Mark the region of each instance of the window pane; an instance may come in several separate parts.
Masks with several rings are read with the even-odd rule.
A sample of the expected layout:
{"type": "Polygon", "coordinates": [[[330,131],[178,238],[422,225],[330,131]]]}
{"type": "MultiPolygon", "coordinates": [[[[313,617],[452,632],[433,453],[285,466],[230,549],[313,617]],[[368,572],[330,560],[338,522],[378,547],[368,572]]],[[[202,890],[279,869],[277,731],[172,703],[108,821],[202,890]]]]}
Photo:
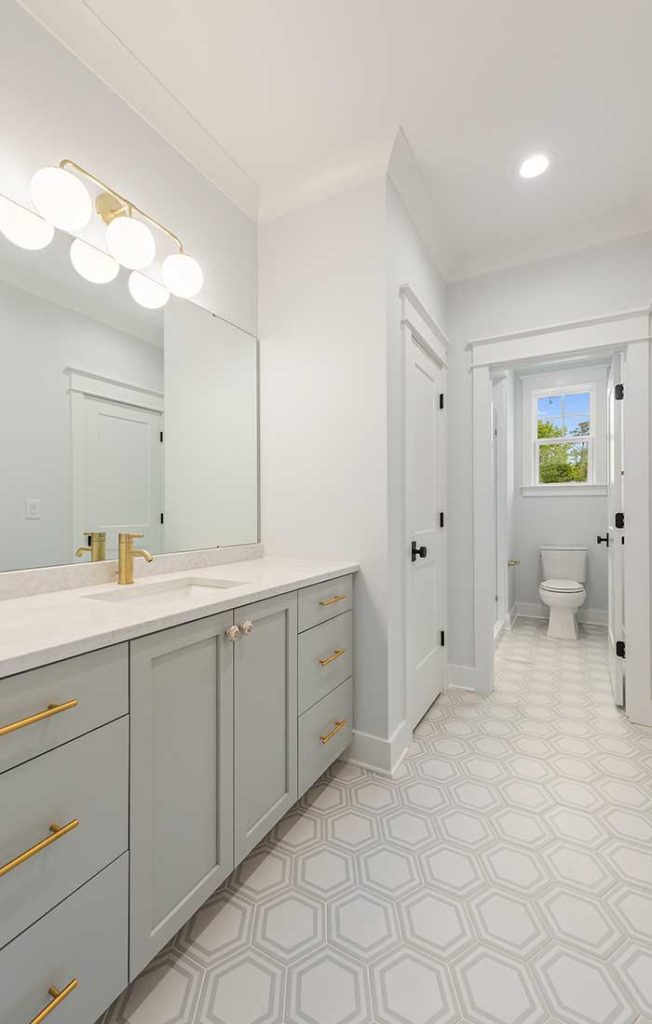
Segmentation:
{"type": "Polygon", "coordinates": [[[582,435],[586,435],[590,433],[590,423],[588,415],[567,415],[564,418],[565,434],[575,436],[582,435]]]}
{"type": "Polygon", "coordinates": [[[565,436],[565,432],[564,419],[560,416],[543,416],[539,414],[537,429],[537,435],[539,438],[554,437],[560,437],[565,436]]]}
{"type": "Polygon", "coordinates": [[[571,414],[576,414],[585,419],[589,419],[590,405],[590,395],[587,391],[582,393],[572,393],[564,396],[564,411],[566,415],[571,414]]]}
{"type": "Polygon", "coordinates": [[[566,483],[585,483],[588,479],[588,459],[589,447],[588,442],[567,442],[556,444],[545,444],[538,446],[539,470],[539,482],[543,484],[566,483]]]}
{"type": "Polygon", "coordinates": [[[538,418],[546,419],[550,417],[558,416],[562,416],[562,398],[558,395],[540,397],[537,402],[537,408],[538,418]]]}

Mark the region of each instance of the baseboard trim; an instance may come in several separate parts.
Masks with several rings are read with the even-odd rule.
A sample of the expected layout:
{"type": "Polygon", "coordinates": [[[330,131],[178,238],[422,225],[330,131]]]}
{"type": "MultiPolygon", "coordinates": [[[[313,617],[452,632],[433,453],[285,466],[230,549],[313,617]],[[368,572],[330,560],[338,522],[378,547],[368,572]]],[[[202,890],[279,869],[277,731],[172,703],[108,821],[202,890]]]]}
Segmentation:
{"type": "MultiPolygon", "coordinates": [[[[516,617],[519,618],[547,619],[549,614],[546,606],[541,603],[535,602],[517,602],[516,606],[516,617]]],[[[580,608],[577,613],[577,622],[584,624],[606,626],[608,623],[608,612],[603,609],[580,608]]]]}
{"type": "Polygon", "coordinates": [[[354,729],[352,743],[342,756],[342,760],[390,778],[395,773],[404,758],[412,738],[412,731],[409,727],[407,722],[403,720],[390,738],[383,738],[354,729]]]}
{"type": "Polygon", "coordinates": [[[459,665],[448,663],[447,686],[452,687],[472,690],[476,690],[475,679],[475,667],[459,665]]]}
{"type": "Polygon", "coordinates": [[[510,629],[512,628],[517,617],[517,607],[515,602],[510,609],[508,613],[506,626],[510,629]]]}

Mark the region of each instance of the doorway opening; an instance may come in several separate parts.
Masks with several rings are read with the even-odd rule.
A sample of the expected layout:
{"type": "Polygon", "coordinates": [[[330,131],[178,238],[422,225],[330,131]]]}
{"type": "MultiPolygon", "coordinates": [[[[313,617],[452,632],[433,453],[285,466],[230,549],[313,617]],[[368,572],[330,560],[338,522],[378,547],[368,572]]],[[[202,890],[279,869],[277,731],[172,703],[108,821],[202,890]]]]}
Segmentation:
{"type": "Polygon", "coordinates": [[[649,398],[649,333],[647,312],[638,325],[645,335],[638,339],[632,328],[633,313],[610,322],[611,339],[603,321],[550,329],[529,336],[537,345],[527,346],[522,335],[473,343],[474,439],[475,624],[477,689],[487,692],[493,688],[494,646],[505,630],[526,620],[545,628],[545,637],[562,642],[571,652],[575,641],[590,634],[603,635],[612,699],[635,722],[652,725],[652,694],[650,677],[649,398]]]}

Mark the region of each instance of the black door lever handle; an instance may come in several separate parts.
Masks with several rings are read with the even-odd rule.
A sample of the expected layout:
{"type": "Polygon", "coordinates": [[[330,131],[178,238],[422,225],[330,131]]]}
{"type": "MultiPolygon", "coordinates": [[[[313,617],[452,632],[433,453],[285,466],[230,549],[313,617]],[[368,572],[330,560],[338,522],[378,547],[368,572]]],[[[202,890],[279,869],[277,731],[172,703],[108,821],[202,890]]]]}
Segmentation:
{"type": "Polygon", "coordinates": [[[597,537],[597,542],[598,544],[605,543],[608,548],[609,544],[609,536],[608,534],[603,537],[602,538],[599,534],[597,537]]]}
{"type": "Polygon", "coordinates": [[[418,557],[423,558],[427,558],[427,547],[425,546],[417,547],[416,541],[412,541],[411,552],[411,558],[412,562],[416,561],[418,557]]]}

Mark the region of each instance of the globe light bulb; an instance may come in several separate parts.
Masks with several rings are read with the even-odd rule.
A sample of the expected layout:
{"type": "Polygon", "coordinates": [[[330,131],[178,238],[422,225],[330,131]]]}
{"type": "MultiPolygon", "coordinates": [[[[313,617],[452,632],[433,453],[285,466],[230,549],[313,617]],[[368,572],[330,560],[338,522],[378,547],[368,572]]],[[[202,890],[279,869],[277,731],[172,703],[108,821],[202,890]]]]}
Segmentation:
{"type": "Polygon", "coordinates": [[[54,228],[37,214],[10,200],[0,195],[0,231],[12,243],[22,248],[30,250],[39,250],[48,246],[54,237],[54,228]]]}
{"type": "Polygon", "coordinates": [[[173,295],[183,298],[192,298],[198,294],[203,286],[204,278],[201,266],[194,258],[184,253],[177,253],[168,256],[164,259],[161,268],[162,280],[173,295]]]}
{"type": "Polygon", "coordinates": [[[154,238],[151,231],[143,222],[127,216],[118,216],[108,225],[106,233],[106,241],[109,252],[120,264],[129,269],[140,270],[150,265],[155,257],[156,249],[154,238]]]}
{"type": "Polygon", "coordinates": [[[164,306],[168,302],[170,295],[169,291],[157,282],[134,270],[129,276],[128,287],[132,298],[140,305],[148,309],[158,309],[164,306]]]}
{"type": "Polygon", "coordinates": [[[70,256],[73,267],[83,278],[92,283],[103,284],[113,281],[119,273],[120,265],[113,257],[92,245],[80,239],[75,239],[72,243],[70,250],[70,256]]]}
{"type": "Polygon", "coordinates": [[[73,174],[59,167],[44,167],[33,175],[30,188],[32,199],[37,210],[46,221],[55,227],[70,232],[76,232],[88,224],[92,215],[92,205],[90,195],[81,181],[73,174]]]}

